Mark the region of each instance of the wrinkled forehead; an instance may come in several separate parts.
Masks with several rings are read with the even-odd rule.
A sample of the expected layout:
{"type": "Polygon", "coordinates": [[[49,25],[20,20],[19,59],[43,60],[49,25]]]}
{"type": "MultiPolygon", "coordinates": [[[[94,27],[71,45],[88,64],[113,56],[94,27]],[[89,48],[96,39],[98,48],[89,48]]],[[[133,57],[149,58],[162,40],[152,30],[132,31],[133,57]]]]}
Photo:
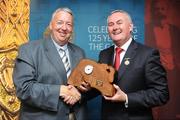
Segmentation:
{"type": "Polygon", "coordinates": [[[124,13],[118,12],[114,12],[116,13],[112,13],[112,14],[108,16],[107,20],[108,24],[110,22],[114,22],[120,20],[124,21],[125,20],[131,21],[129,17],[127,17],[129,16],[124,13]]]}
{"type": "Polygon", "coordinates": [[[50,23],[57,23],[61,21],[62,23],[62,21],[66,23],[69,23],[74,24],[73,17],[72,15],[67,12],[63,11],[58,11],[54,16],[51,21],[50,23]]]}
{"type": "Polygon", "coordinates": [[[133,22],[129,13],[123,10],[121,10],[117,9],[117,10],[112,11],[108,17],[107,20],[108,23],[109,19],[113,19],[111,18],[116,19],[123,19],[127,21],[128,21],[133,24],[133,22]]]}

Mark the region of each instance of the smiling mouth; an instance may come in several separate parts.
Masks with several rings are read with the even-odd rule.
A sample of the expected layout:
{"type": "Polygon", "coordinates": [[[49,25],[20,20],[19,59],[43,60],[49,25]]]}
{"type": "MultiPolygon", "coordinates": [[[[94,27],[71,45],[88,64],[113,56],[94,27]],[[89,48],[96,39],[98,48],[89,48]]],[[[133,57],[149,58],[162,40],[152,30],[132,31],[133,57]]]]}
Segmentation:
{"type": "Polygon", "coordinates": [[[122,30],[121,29],[117,29],[112,32],[114,36],[115,35],[118,35],[122,33],[122,30]]]}
{"type": "Polygon", "coordinates": [[[115,31],[114,30],[113,35],[118,35],[122,33],[122,31],[115,31]]]}
{"type": "Polygon", "coordinates": [[[68,33],[60,32],[59,33],[61,37],[65,37],[67,34],[68,33]]]}

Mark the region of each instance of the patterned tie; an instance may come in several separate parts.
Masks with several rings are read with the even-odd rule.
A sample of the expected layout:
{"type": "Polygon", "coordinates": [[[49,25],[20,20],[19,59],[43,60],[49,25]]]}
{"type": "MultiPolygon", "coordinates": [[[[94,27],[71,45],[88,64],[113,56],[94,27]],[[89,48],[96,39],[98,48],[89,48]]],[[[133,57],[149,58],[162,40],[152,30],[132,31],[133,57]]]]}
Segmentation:
{"type": "Polygon", "coordinates": [[[65,51],[66,50],[60,49],[61,54],[60,55],[63,63],[66,71],[66,72],[68,78],[71,72],[70,65],[70,64],[68,60],[68,58],[65,51]]]}
{"type": "Polygon", "coordinates": [[[124,50],[118,47],[116,48],[116,52],[114,64],[114,68],[118,71],[118,70],[120,66],[120,53],[124,50]]]}

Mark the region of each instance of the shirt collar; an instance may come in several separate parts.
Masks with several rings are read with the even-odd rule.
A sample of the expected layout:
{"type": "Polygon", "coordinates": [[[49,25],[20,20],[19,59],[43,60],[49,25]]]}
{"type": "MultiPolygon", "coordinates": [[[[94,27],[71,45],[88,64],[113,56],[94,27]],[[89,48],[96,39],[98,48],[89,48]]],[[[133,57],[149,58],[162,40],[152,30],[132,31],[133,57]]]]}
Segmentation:
{"type": "MultiPolygon", "coordinates": [[[[129,38],[129,39],[125,44],[121,46],[121,50],[122,48],[124,51],[128,51],[127,50],[129,46],[132,41],[132,38],[129,38]]],[[[115,45],[114,49],[116,49],[118,46],[115,45]]]]}
{"type": "Polygon", "coordinates": [[[55,39],[54,41],[52,37],[51,37],[55,46],[58,51],[61,49],[65,50],[65,52],[67,48],[67,44],[66,44],[63,46],[58,45],[55,41],[55,39]]]}

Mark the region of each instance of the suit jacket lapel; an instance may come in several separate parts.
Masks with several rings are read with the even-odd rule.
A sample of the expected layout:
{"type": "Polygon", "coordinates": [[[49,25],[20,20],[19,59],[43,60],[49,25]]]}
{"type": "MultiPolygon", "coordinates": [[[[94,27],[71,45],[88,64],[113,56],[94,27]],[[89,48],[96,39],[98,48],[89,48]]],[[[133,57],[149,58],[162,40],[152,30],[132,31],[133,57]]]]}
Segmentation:
{"type": "Polygon", "coordinates": [[[66,72],[64,68],[63,62],[62,62],[58,52],[52,40],[49,38],[50,39],[45,39],[44,41],[44,45],[45,53],[47,56],[49,60],[54,67],[57,71],[59,73],[59,77],[63,79],[65,81],[59,81],[61,82],[65,84],[66,84],[67,76],[66,77],[66,72]]]}
{"type": "Polygon", "coordinates": [[[71,66],[71,72],[73,70],[78,62],[79,59],[76,59],[79,57],[76,57],[75,51],[72,45],[70,44],[72,43],[68,43],[68,44],[67,48],[68,46],[69,55],[71,66]]]}
{"type": "Polygon", "coordinates": [[[104,63],[107,63],[109,65],[114,66],[113,62],[114,56],[114,46],[109,47],[111,48],[105,53],[107,54],[107,58],[104,59],[108,61],[104,63]]]}
{"type": "Polygon", "coordinates": [[[121,79],[122,78],[125,71],[130,68],[131,65],[133,61],[134,55],[135,57],[137,45],[135,41],[133,40],[130,45],[128,49],[127,48],[127,52],[126,52],[124,57],[121,63],[120,68],[118,72],[118,78],[121,79]],[[127,60],[128,58],[129,64],[125,64],[125,63],[127,60]]]}
{"type": "Polygon", "coordinates": [[[109,60],[110,60],[109,64],[112,66],[114,66],[114,61],[113,63],[114,55],[114,47],[111,48],[109,54],[110,52],[110,56],[109,60]]]}

